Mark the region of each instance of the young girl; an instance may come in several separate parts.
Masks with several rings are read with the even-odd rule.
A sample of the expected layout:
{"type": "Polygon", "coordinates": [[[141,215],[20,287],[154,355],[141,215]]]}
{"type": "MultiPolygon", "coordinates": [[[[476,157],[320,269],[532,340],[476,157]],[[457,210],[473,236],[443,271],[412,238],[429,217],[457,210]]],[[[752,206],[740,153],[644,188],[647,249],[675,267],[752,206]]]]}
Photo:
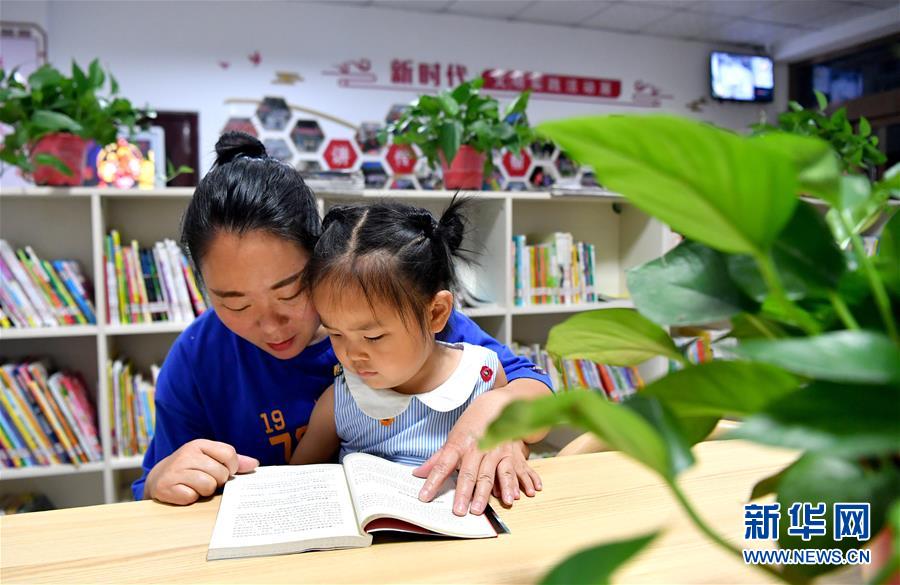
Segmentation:
{"type": "MultiPolygon", "coordinates": [[[[250,135],[233,132],[224,134],[216,144],[217,162],[200,182],[182,219],[182,241],[210,296],[211,308],[198,318],[175,340],[163,363],[156,389],[156,430],[143,462],[143,476],[133,483],[134,496],[183,506],[216,492],[233,474],[249,471],[258,465],[287,464],[307,425],[316,400],[333,381],[336,358],[311,302],[301,287],[301,276],[322,231],[315,198],[296,169],[267,155],[263,144],[250,135]]],[[[526,465],[521,442],[504,444],[488,452],[478,451],[475,439],[509,399],[532,396],[536,388],[550,387],[548,376],[492,338],[457,310],[449,320],[452,329],[440,339],[488,346],[498,353],[510,382],[505,391],[484,394],[461,417],[436,457],[416,472],[426,479],[420,498],[429,502],[448,476],[459,467],[455,504],[464,509],[483,510],[497,477],[505,494],[515,491],[512,468],[526,465]]]]}
{"type": "MultiPolygon", "coordinates": [[[[313,409],[308,428],[290,462],[296,464],[328,462],[340,447],[340,458],[351,452],[364,452],[409,465],[422,465],[446,441],[449,431],[465,409],[481,394],[506,385],[507,378],[494,350],[465,343],[450,344],[435,340],[435,335],[445,330],[454,305],[452,290],[456,283],[453,260],[463,240],[464,219],[460,212],[463,201],[454,201],[438,221],[426,210],[398,203],[335,207],[325,216],[322,235],[306,268],[305,281],[341,366],[333,385],[326,390],[313,409]]],[[[532,486],[537,478],[526,465],[516,470],[519,485],[532,486]]]]}

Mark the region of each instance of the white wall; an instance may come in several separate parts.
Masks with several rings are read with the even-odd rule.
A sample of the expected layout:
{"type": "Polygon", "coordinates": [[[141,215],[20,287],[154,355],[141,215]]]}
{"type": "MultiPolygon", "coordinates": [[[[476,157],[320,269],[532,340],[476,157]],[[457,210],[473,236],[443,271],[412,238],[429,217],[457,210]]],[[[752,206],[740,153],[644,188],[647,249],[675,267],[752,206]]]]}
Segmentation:
{"type": "MultiPolygon", "coordinates": [[[[123,94],[139,104],[148,103],[157,109],[200,111],[202,167],[211,164],[213,144],[231,110],[224,102],[230,98],[259,99],[266,95],[281,95],[291,104],[319,110],[352,122],[381,121],[392,104],[409,102],[418,92],[339,89],[334,78],[320,73],[346,59],[370,58],[381,83],[388,83],[390,60],[395,58],[466,64],[470,76],[492,67],[622,79],[624,96],[630,96],[633,83],[639,79],[655,84],[673,97],[657,109],[614,106],[533,99],[528,113],[532,120],[620,111],[632,113],[668,112],[696,117],[727,127],[742,129],[759,118],[760,106],[734,103],[708,104],[700,114],[690,112],[685,104],[709,94],[707,68],[709,45],[650,37],[452,16],[304,2],[54,2],[3,0],[2,20],[36,20],[48,31],[50,62],[64,67],[73,58],[84,63],[97,56],[119,79],[123,94]],[[298,72],[306,80],[294,86],[272,85],[276,70],[298,72]],[[258,49],[262,63],[255,68],[246,57],[258,49]],[[232,63],[228,70],[219,67],[219,60],[232,63]]],[[[771,114],[785,101],[786,77],[781,75],[776,105],[768,108],[771,114]]]]}

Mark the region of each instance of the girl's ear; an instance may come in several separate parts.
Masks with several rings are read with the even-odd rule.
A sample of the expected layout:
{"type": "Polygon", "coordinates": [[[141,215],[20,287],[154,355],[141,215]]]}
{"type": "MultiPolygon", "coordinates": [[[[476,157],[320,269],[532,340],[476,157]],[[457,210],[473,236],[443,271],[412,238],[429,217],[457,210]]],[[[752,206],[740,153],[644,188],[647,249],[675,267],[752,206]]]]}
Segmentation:
{"type": "Polygon", "coordinates": [[[447,290],[442,290],[435,294],[429,307],[428,318],[429,330],[433,333],[438,333],[444,329],[452,313],[454,304],[454,298],[452,293],[447,290]]]}

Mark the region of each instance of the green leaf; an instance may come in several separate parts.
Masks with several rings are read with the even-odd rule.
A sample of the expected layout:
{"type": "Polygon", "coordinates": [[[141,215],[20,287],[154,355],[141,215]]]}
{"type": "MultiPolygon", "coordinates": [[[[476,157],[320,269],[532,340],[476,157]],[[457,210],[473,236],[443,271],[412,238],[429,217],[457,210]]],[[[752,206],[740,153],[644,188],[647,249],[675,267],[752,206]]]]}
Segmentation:
{"type": "Polygon", "coordinates": [[[521,94],[512,102],[508,106],[504,113],[503,118],[506,119],[511,115],[516,114],[521,114],[525,112],[531,92],[530,91],[526,91],[521,94]]]}
{"type": "Polygon", "coordinates": [[[679,474],[693,465],[695,461],[690,449],[692,444],[689,439],[679,420],[657,399],[640,393],[632,396],[623,402],[624,406],[639,414],[658,431],[665,443],[669,453],[674,474],[679,474]]]}
{"type": "MultiPolygon", "coordinates": [[[[777,500],[781,505],[781,518],[779,544],[781,548],[802,549],[818,548],[847,550],[851,548],[861,548],[868,543],[852,538],[834,539],[835,520],[833,510],[835,503],[868,503],[870,507],[870,537],[874,538],[884,525],[891,502],[900,492],[900,470],[888,461],[874,469],[865,467],[860,462],[824,454],[813,453],[805,455],[785,471],[779,483],[777,500]],[[825,504],[824,515],[826,535],[812,535],[805,542],[800,534],[788,534],[791,525],[789,511],[794,503],[825,504]]],[[[808,575],[820,574],[835,568],[828,565],[793,565],[790,571],[808,575]]]]}
{"type": "Polygon", "coordinates": [[[827,380],[868,384],[900,383],[900,351],[885,334],[866,330],[826,332],[812,337],[770,340],[756,339],[744,341],[732,350],[736,355],[749,359],[779,366],[787,371],[806,376],[827,380]]]}
{"type": "Polygon", "coordinates": [[[790,466],[776,473],[761,480],[754,485],[749,500],[755,500],[777,491],[779,483],[786,473],[790,466]]]}
{"type": "Polygon", "coordinates": [[[827,109],[828,103],[827,99],[823,92],[818,90],[814,90],[814,92],[817,102],[818,107],[821,112],[827,109]]]}
{"type": "Polygon", "coordinates": [[[32,123],[43,133],[48,133],[62,131],[74,133],[78,133],[83,130],[82,126],[70,117],[62,113],[45,110],[37,110],[32,117],[32,123]]]}
{"type": "Polygon", "coordinates": [[[662,257],[626,271],[627,287],[638,310],[652,321],[661,325],[699,325],[722,320],[747,310],[753,310],[757,307],[738,289],[728,275],[725,255],[697,242],[685,241],[662,257]]]}
{"type": "Polygon", "coordinates": [[[668,479],[673,479],[675,474],[666,443],[658,432],[640,415],[621,405],[610,402],[593,392],[583,391],[572,391],[531,401],[516,401],[507,406],[489,427],[480,443],[480,448],[487,450],[504,441],[522,437],[558,424],[570,424],[595,434],[613,449],[621,451],[668,479]]]}
{"type": "MultiPolygon", "coordinates": [[[[772,254],[775,266],[789,299],[800,299],[812,292],[822,294],[826,291],[835,290],[846,268],[846,262],[832,235],[824,218],[813,206],[802,202],[796,209],[790,221],[773,245],[772,254]]],[[[762,302],[768,295],[769,291],[754,258],[744,255],[728,257],[728,273],[752,299],[762,302]]]]}
{"type": "Polygon", "coordinates": [[[580,552],[570,557],[557,566],[541,581],[542,585],[600,585],[610,583],[613,572],[650,543],[659,533],[652,533],[633,539],[620,541],[603,544],[580,552]]]}
{"type": "Polygon", "coordinates": [[[853,386],[816,382],[808,387],[769,404],[764,410],[747,418],[740,427],[731,432],[732,436],[774,446],[808,450],[849,457],[889,455],[896,452],[900,441],[900,426],[897,422],[897,406],[900,402],[900,388],[888,386],[853,386]]]}
{"type": "Polygon", "coordinates": [[[448,166],[452,163],[459,149],[462,137],[462,124],[456,120],[450,120],[445,122],[440,126],[439,135],[439,143],[446,159],[448,166]]]}
{"type": "Polygon", "coordinates": [[[46,153],[41,153],[34,156],[34,162],[38,165],[45,165],[50,166],[67,176],[73,176],[73,170],[68,167],[61,159],[53,155],[46,153]]]}
{"type": "Polygon", "coordinates": [[[834,205],[838,198],[841,169],[839,159],[829,143],[818,138],[783,132],[768,132],[755,139],[759,144],[776,152],[792,161],[798,174],[798,194],[818,197],[834,205]]]}
{"type": "Polygon", "coordinates": [[[886,287],[893,291],[895,295],[900,296],[900,212],[895,212],[883,228],[874,260],[886,287]]]}
{"type": "Polygon", "coordinates": [[[871,224],[882,213],[884,205],[890,195],[890,189],[872,190],[871,186],[866,177],[855,175],[850,175],[841,177],[841,185],[840,198],[836,207],[827,213],[826,219],[840,245],[845,247],[851,236],[846,230],[838,214],[842,215],[845,222],[850,226],[854,233],[859,233],[871,224]]]}
{"type": "Polygon", "coordinates": [[[858,131],[860,136],[864,137],[868,137],[871,133],[871,126],[868,120],[864,117],[860,117],[859,122],[859,129],[858,131]]]}
{"type": "Polygon", "coordinates": [[[764,364],[733,361],[716,360],[673,372],[649,384],[642,390],[641,394],[656,397],[678,417],[721,416],[745,416],[759,411],[769,404],[797,390],[801,384],[798,378],[778,368],[764,364]]]}
{"type": "Polygon", "coordinates": [[[604,309],[576,314],[550,330],[547,342],[547,351],[553,355],[573,359],[583,358],[599,363],[622,366],[637,365],[653,357],[662,356],[681,362],[685,361],[666,332],[658,326],[631,309],[604,309]]]}
{"type": "Polygon", "coordinates": [[[32,92],[39,91],[46,87],[54,87],[59,85],[63,81],[63,76],[54,68],[50,65],[43,65],[28,76],[28,84],[32,92]]]}
{"type": "Polygon", "coordinates": [[[611,189],[620,192],[641,209],[668,224],[676,231],[719,250],[734,253],[763,253],[788,221],[796,204],[797,174],[791,161],[750,139],[698,122],[667,116],[609,116],[576,118],[540,124],[539,132],[551,139],[578,161],[592,166],[599,181],[611,189]]]}
{"type": "Polygon", "coordinates": [[[437,97],[444,112],[448,117],[454,117],[458,115],[460,110],[459,105],[448,92],[441,92],[437,97]]]}
{"type": "Polygon", "coordinates": [[[745,339],[753,339],[763,337],[782,337],[786,335],[784,331],[778,323],[762,315],[753,315],[744,313],[732,318],[732,328],[727,337],[732,337],[740,340],[745,339]]]}
{"type": "Polygon", "coordinates": [[[105,75],[99,63],[99,59],[94,59],[90,64],[88,70],[88,77],[90,85],[95,89],[99,89],[103,86],[105,79],[105,75]]]}

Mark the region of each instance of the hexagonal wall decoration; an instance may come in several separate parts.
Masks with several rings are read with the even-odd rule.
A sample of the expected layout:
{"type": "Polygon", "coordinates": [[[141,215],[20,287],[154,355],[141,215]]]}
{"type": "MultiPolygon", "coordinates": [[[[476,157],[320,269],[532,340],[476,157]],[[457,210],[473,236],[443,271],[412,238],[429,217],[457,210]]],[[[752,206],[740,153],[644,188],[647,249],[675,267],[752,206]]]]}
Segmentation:
{"type": "Polygon", "coordinates": [[[297,120],[290,134],[291,139],[298,151],[302,152],[311,153],[317,152],[319,148],[325,139],[325,135],[317,121],[305,119],[297,120]]]}
{"type": "Polygon", "coordinates": [[[331,170],[348,170],[353,168],[358,158],[355,148],[350,140],[342,139],[334,139],[329,141],[323,154],[326,163],[331,170]]]}
{"type": "Polygon", "coordinates": [[[565,178],[572,178],[576,176],[580,170],[577,164],[568,157],[565,153],[560,151],[558,152],[554,161],[554,165],[560,177],[565,178]]]}
{"type": "Polygon", "coordinates": [[[383,189],[390,177],[381,162],[375,161],[365,161],[361,164],[360,169],[364,177],[365,188],[374,189],[383,189]]]}
{"type": "Polygon", "coordinates": [[[417,157],[415,151],[408,145],[391,144],[386,154],[386,161],[393,175],[409,175],[414,173],[417,157]]]}
{"type": "Polygon", "coordinates": [[[363,122],[359,127],[355,135],[355,139],[361,151],[365,154],[379,154],[383,148],[378,139],[378,135],[383,126],[376,122],[363,122]]]}
{"type": "Polygon", "coordinates": [[[271,157],[282,161],[290,163],[293,158],[294,154],[287,141],[281,138],[266,138],[263,141],[267,154],[271,157]]]}
{"type": "Polygon", "coordinates": [[[385,120],[386,124],[390,124],[398,119],[409,106],[405,104],[394,104],[389,110],[386,116],[385,120]]]}
{"type": "Polygon", "coordinates": [[[507,176],[512,179],[516,179],[523,178],[528,176],[532,161],[531,157],[527,149],[524,149],[518,153],[513,153],[507,150],[502,154],[502,167],[507,176]]]}
{"type": "Polygon", "coordinates": [[[286,128],[291,117],[291,112],[285,100],[280,97],[265,97],[259,106],[256,111],[256,116],[259,121],[262,128],[266,130],[271,130],[280,131],[286,128]]]}

